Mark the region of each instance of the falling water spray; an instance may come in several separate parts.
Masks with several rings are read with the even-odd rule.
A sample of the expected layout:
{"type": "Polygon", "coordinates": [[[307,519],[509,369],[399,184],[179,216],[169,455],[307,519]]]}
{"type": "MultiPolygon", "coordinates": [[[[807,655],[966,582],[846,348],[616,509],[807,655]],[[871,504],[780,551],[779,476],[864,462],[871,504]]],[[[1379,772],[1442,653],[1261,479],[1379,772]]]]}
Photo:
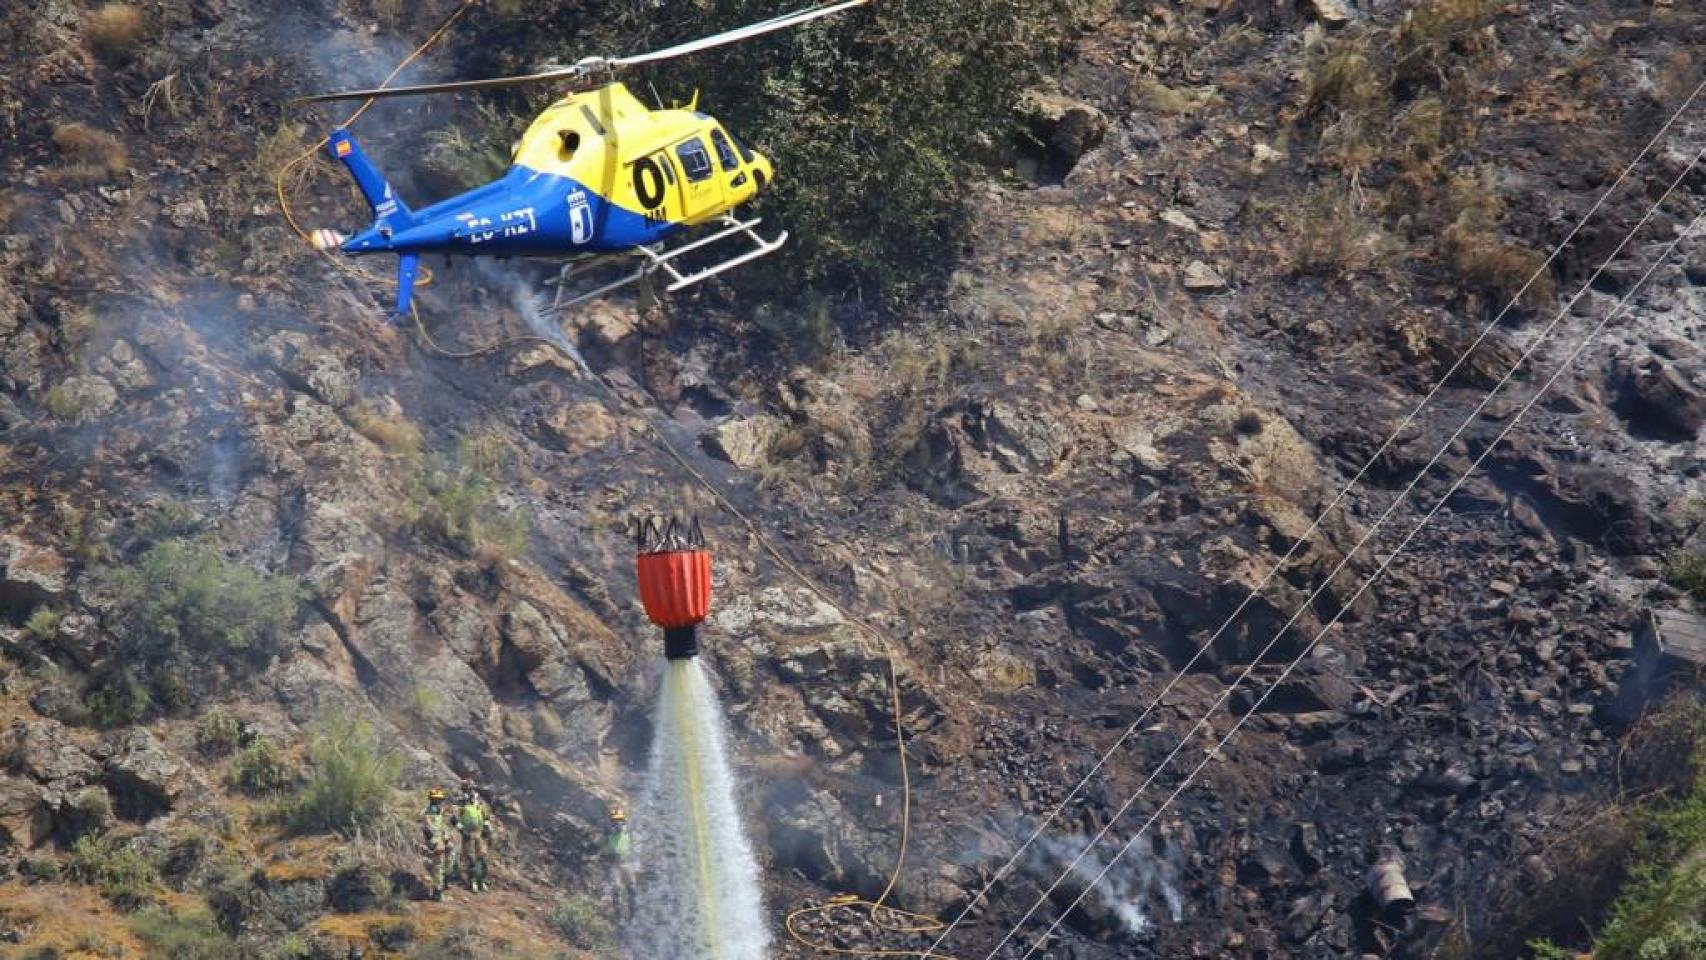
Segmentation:
{"type": "Polygon", "coordinates": [[[642,868],[635,912],[624,935],[633,956],[760,960],[768,955],[769,933],[763,910],[758,866],[740,814],[720,704],[698,656],[697,627],[709,610],[710,559],[697,524],[638,522],[640,589],[647,613],[665,632],[665,657],[646,784],[635,829],[635,856],[642,868]]]}

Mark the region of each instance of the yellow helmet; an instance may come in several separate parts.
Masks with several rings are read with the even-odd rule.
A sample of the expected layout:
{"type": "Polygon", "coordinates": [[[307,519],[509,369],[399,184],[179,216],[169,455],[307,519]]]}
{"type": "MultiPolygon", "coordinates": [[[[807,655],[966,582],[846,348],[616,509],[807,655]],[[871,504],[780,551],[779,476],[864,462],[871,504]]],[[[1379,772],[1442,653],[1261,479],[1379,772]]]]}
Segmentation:
{"type": "Polygon", "coordinates": [[[617,807],[612,809],[610,816],[611,821],[619,823],[624,822],[627,818],[623,808],[617,807]]]}
{"type": "Polygon", "coordinates": [[[430,802],[441,802],[446,799],[446,792],[443,788],[436,787],[429,789],[427,795],[430,802]]]}

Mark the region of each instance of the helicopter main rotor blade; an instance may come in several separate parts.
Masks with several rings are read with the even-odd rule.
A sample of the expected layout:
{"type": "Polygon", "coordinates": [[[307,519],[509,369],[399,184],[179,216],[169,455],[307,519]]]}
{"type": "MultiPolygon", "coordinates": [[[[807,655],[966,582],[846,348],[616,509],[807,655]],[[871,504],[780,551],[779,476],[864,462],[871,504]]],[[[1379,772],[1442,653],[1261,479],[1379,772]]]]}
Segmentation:
{"type": "Polygon", "coordinates": [[[652,52],[607,60],[612,67],[626,67],[678,57],[745,40],[765,34],[797,26],[871,2],[871,0],[842,0],[781,16],[745,27],[652,52]]]}
{"type": "Polygon", "coordinates": [[[568,67],[534,74],[479,80],[355,90],[297,98],[291,101],[291,105],[298,105],[353,100],[383,99],[437,93],[504,88],[534,83],[578,78],[585,74],[582,67],[568,67]]]}

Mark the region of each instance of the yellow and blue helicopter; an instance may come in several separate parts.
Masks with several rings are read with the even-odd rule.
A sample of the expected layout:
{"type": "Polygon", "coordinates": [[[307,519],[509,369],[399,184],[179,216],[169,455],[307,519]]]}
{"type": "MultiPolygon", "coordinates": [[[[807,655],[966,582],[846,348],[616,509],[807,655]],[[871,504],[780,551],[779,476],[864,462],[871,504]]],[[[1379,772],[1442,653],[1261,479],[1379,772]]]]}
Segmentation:
{"type": "Polygon", "coordinates": [[[342,92],[303,98],[298,103],[362,100],[502,88],[542,82],[566,83],[570,92],[541,113],[514,147],[512,167],[498,180],[416,211],[406,205],[347,129],[336,129],[327,140],[328,152],[345,165],[373,210],[373,224],[353,237],[323,229],[312,232],[314,245],[349,255],[394,254],[400,257],[396,315],[409,313],[423,254],[567,259],[579,262],[637,255],[639,269],[558,305],[564,307],[609,293],[660,271],[667,275],[666,291],[678,291],[780,249],[788,234],[767,240],[755,230],[760,220],[735,217],[736,209],[755,198],[776,176],[770,161],[741,142],[693,103],[683,109],[650,109],[616,79],[618,71],[694,53],[807,23],[871,1],[841,0],[658,51],[625,57],[589,57],[572,65],[521,76],[342,92]],[[682,256],[732,239],[749,241],[751,247],[703,269],[684,273],[675,263],[682,256]],[[710,234],[675,243],[689,229],[714,224],[710,234]]]}

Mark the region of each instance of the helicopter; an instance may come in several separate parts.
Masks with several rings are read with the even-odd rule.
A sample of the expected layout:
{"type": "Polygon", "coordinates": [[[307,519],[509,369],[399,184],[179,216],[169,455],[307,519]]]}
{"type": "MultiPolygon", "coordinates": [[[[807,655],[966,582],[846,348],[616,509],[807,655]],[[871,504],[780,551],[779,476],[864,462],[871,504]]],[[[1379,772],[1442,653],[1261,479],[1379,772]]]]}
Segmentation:
{"type": "Polygon", "coordinates": [[[663,273],[666,293],[678,291],[780,250],[788,233],[767,240],[756,231],[762,220],[735,215],[775,180],[773,163],[728,132],[719,121],[698,109],[698,95],[684,108],[650,108],[616,78],[624,70],[699,52],[797,26],[871,2],[867,0],[840,0],[656,51],[623,57],[588,57],[573,64],[518,76],[339,92],[299,98],[296,105],[505,88],[543,82],[563,83],[569,91],[536,118],[512,149],[512,165],[501,178],[418,210],[409,207],[347,129],[334,129],[327,139],[327,152],[346,167],[371,208],[373,223],[352,237],[325,228],[311,232],[315,247],[349,256],[392,254],[400,257],[394,318],[409,315],[423,254],[569,260],[565,272],[618,259],[640,258],[638,269],[558,304],[563,309],[663,273]],[[745,247],[710,266],[687,272],[677,263],[683,255],[722,245],[729,240],[745,247]],[[708,234],[688,239],[689,231],[708,226],[708,234]]]}

